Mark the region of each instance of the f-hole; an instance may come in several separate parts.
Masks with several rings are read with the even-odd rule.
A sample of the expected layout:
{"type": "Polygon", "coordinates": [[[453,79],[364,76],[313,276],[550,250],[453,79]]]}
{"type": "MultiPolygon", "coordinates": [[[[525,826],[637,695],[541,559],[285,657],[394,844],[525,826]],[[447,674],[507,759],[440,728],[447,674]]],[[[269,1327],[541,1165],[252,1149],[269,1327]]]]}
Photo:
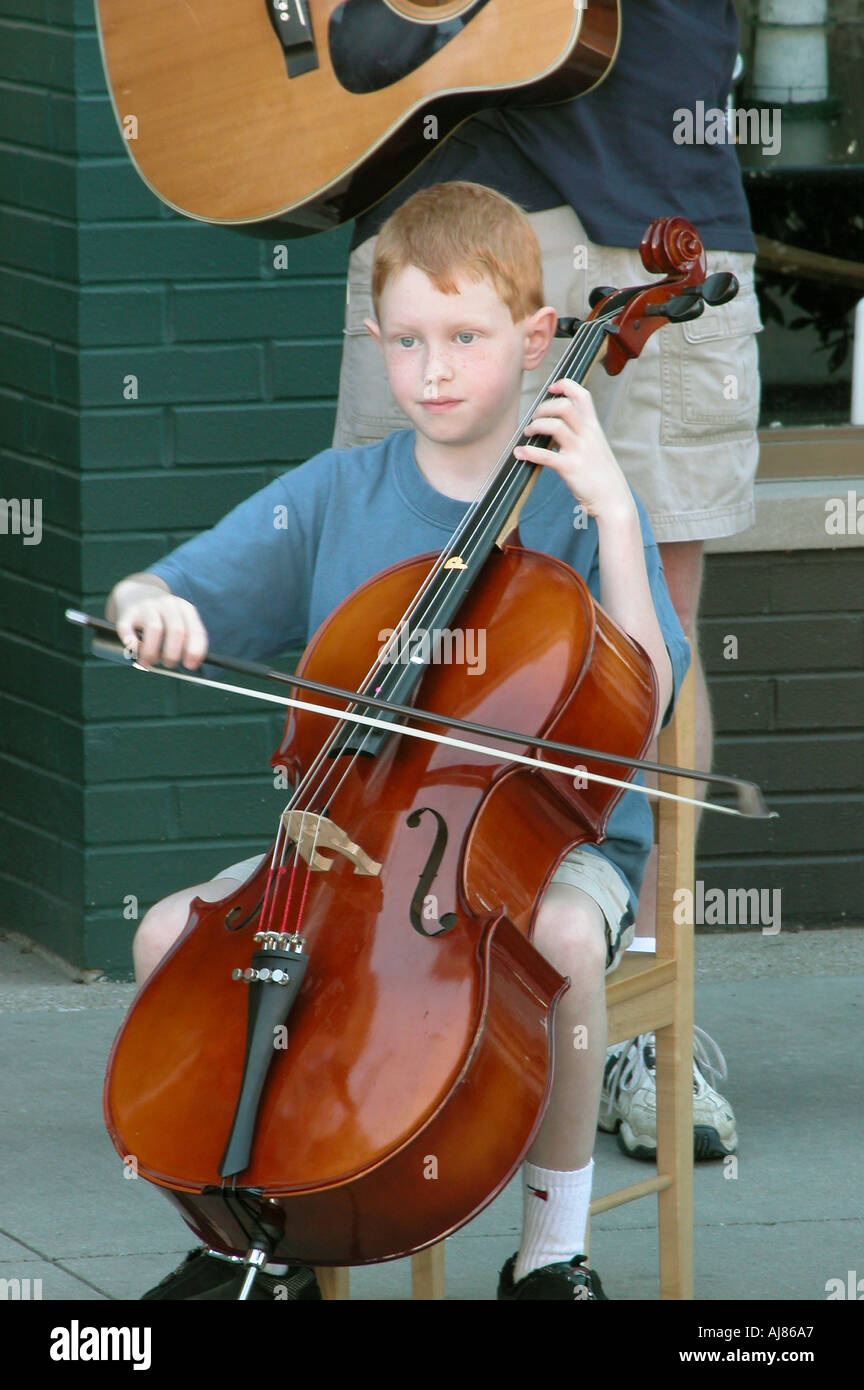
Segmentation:
{"type": "Polygon", "coordinates": [[[430,888],[435,878],[443,856],[448,836],[446,824],[439,812],[429,806],[413,811],[407,818],[406,822],[409,828],[416,828],[420,823],[421,817],[427,813],[433,816],[437,824],[435,840],[424,867],[418,878],[418,883],[410,907],[410,918],[413,929],[427,938],[438,937],[452,930],[458,924],[458,916],[454,913],[445,913],[438,921],[440,930],[436,931],[428,931],[423,924],[423,908],[430,888]]]}
{"type": "Polygon", "coordinates": [[[237,905],[228,911],[224,920],[224,924],[226,929],[233,932],[239,931],[247,926],[253,921],[260,911],[263,903],[263,894],[257,904],[243,921],[237,921],[236,918],[242,911],[242,905],[237,905]]]}

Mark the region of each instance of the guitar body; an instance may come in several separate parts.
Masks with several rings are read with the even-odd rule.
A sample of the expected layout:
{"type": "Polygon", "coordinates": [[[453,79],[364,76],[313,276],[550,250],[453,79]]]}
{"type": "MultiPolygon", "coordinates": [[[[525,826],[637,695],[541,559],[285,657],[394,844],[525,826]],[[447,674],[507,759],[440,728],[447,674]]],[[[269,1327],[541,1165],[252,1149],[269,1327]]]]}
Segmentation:
{"type": "Polygon", "coordinates": [[[391,0],[112,0],[96,0],[98,31],[114,111],[138,174],[160,199],[185,216],[219,224],[276,223],[271,230],[284,237],[308,235],[352,219],[393,189],[464,120],[482,108],[507,103],[549,103],[580,95],[599,83],[612,65],[619,36],[619,0],[391,0]]]}

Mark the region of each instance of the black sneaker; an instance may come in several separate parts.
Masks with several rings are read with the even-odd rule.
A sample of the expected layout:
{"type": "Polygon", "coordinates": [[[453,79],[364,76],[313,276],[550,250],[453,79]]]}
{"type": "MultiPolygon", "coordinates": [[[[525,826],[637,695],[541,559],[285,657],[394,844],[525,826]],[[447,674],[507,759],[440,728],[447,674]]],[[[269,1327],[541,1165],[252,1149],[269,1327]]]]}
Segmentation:
{"type": "MultiPolygon", "coordinates": [[[[213,1254],[204,1246],[187,1254],[180,1266],[143,1295],[141,1301],[163,1300],[236,1299],[245,1274],[245,1267],[242,1260],[213,1254]]],[[[250,1294],[250,1300],[273,1299],[321,1299],[321,1294],[313,1271],[305,1266],[290,1266],[285,1275],[258,1274],[250,1294]],[[272,1292],[273,1286],[281,1284],[284,1291],[272,1292]],[[303,1277],[298,1284],[297,1277],[300,1273],[303,1277]],[[313,1285],[313,1291],[306,1291],[313,1285]]]]}
{"type": "Polygon", "coordinates": [[[497,1300],[550,1300],[609,1301],[595,1272],[584,1265],[584,1255],[576,1255],[570,1262],[555,1263],[536,1269],[514,1284],[513,1273],[517,1255],[515,1254],[507,1260],[500,1273],[497,1300]]]}
{"type": "Polygon", "coordinates": [[[231,1268],[231,1262],[210,1252],[206,1247],[199,1247],[188,1254],[179,1266],[143,1295],[141,1301],[164,1300],[181,1300],[191,1298],[225,1282],[231,1268]]]}
{"type": "MultiPolygon", "coordinates": [[[[248,1297],[248,1301],[298,1301],[321,1300],[322,1296],[314,1270],[310,1267],[299,1265],[290,1265],[285,1274],[269,1274],[262,1271],[257,1274],[248,1297]]],[[[236,1301],[246,1276],[246,1266],[238,1266],[237,1271],[217,1286],[190,1296],[195,1301],[213,1300],[236,1301]]]]}

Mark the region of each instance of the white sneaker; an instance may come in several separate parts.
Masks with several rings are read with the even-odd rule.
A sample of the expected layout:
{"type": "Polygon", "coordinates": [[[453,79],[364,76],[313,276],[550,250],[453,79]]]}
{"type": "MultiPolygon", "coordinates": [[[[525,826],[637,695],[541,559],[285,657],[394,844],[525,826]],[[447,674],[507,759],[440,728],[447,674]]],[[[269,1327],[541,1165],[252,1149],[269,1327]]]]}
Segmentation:
{"type": "MultiPolygon", "coordinates": [[[[619,1148],[632,1157],[650,1159],[656,1158],[655,1034],[649,1033],[609,1048],[604,1073],[598,1127],[607,1132],[617,1132],[619,1148]]],[[[698,1160],[719,1159],[735,1152],[737,1143],[734,1113],[728,1101],[708,1083],[707,1074],[724,1081],[727,1075],[725,1059],[717,1044],[701,1029],[694,1027],[693,1103],[694,1109],[694,1158],[698,1160]]]]}

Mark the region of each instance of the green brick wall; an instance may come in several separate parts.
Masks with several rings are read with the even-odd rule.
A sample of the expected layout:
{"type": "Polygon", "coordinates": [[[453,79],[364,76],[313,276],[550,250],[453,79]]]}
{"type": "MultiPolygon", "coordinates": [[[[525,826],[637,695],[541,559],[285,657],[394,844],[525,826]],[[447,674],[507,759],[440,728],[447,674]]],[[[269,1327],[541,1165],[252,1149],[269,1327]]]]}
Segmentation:
{"type": "Polygon", "coordinates": [[[861,608],[862,551],[856,549],[711,555],[707,560],[700,629],[701,648],[715,715],[715,770],[758,782],[779,819],[766,823],[705,814],[698,844],[697,873],[707,887],[782,889],[783,923],[861,921],[864,838],[864,618],[861,608]],[[735,660],[725,657],[727,635],[738,638],[735,660]]]}
{"type": "Polygon", "coordinates": [[[0,425],[3,498],[42,498],[42,542],[25,547],[22,536],[0,535],[0,572],[4,593],[0,649],[0,811],[4,817],[0,925],[31,935],[77,963],[128,974],[135,897],[140,915],[154,899],[256,849],[270,837],[281,800],[266,774],[282,721],[240,700],[150,679],[84,655],[90,643],[62,619],[69,604],[101,613],[108,590],[124,574],[147,565],[288,467],[330,444],[339,356],[348,231],[287,245],[288,268],[276,271],[271,240],[191,222],[167,210],[135,174],[114,119],[103,76],[91,4],[6,0],[0,27],[0,425]],[[137,399],[124,399],[124,380],[137,377],[137,399]]]}
{"type": "MultiPolygon", "coordinates": [[[[146,566],[281,471],[330,443],[340,346],[348,231],[288,243],[288,269],[273,269],[273,242],[184,220],[162,206],[135,174],[114,120],[102,75],[90,0],[5,0],[0,32],[0,496],[43,499],[42,544],[26,546],[20,536],[0,535],[0,813],[3,819],[0,870],[0,926],[28,934],[80,965],[128,976],[135,920],[157,899],[259,849],[270,837],[285,796],[273,790],[268,763],[283,721],[234,698],[140,675],[85,655],[90,643],[62,619],[68,604],[101,613],[106,593],[121,575],[146,566]],[[124,378],[137,377],[138,400],[124,400],[124,378]]],[[[862,618],[856,612],[851,555],[814,552],[803,556],[716,556],[709,559],[703,644],[717,712],[719,768],[760,780],[782,803],[783,819],[765,828],[713,818],[705,824],[698,872],[710,886],[784,886],[784,920],[841,920],[855,901],[856,856],[861,855],[860,761],[862,618]],[[723,633],[741,638],[735,669],[721,657],[723,633]]]]}

